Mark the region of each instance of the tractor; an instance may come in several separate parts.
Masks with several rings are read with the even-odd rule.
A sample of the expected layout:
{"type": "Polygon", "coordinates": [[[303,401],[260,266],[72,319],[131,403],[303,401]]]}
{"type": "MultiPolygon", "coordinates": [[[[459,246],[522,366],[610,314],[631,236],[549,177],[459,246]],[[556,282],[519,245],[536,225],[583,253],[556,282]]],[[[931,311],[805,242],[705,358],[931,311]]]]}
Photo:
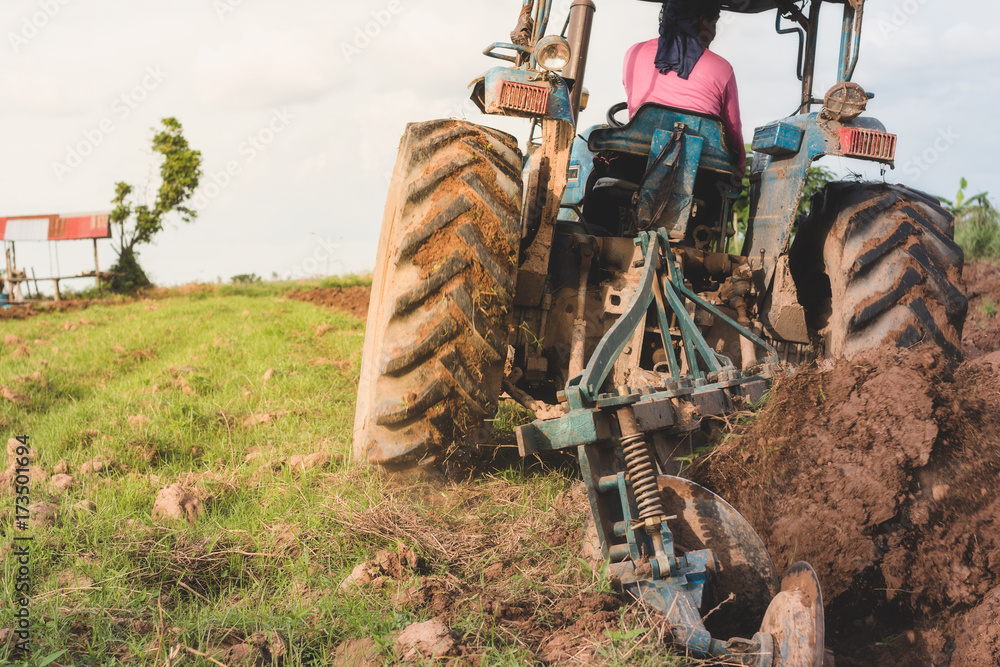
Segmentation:
{"type": "Polygon", "coordinates": [[[847,358],[884,346],[931,344],[957,356],[968,303],[958,287],[964,256],[954,241],[953,219],[931,195],[884,182],[832,182],[813,195],[808,215],[797,215],[810,166],[822,156],[842,156],[893,167],[897,138],[865,110],[873,97],[852,80],[859,56],[865,0],[724,0],[723,11],[738,14],[774,13],[777,33],[798,36],[797,76],[803,91],[793,114],[753,131],[746,224],[741,248],[735,210],[742,190],[720,118],[655,104],[642,105],[627,122],[616,104],[601,127],[576,127],[589,98],[584,84],[596,7],[593,0],[573,0],[561,32],[549,32],[553,0],[524,0],[509,42],[492,43],[483,54],[503,62],[472,83],[472,100],[483,113],[526,119],[532,128],[524,152],[507,133],[455,119],[410,124],[402,138],[383,219],[363,353],[353,443],[355,459],[393,471],[438,470],[476,450],[470,439],[505,394],[534,412],[536,419],[515,431],[521,456],[560,451],[575,453],[588,496],[592,523],[613,580],[632,596],[666,616],[674,641],[693,655],[761,666],[824,664],[823,596],[815,571],[797,562],[780,579],[760,538],[738,512],[712,492],[684,478],[684,464],[722,418],[739,408],[759,405],[775,378],[811,357],[847,358]],[[841,45],[835,83],[821,99],[813,97],[820,14],[834,5],[841,11],[841,45]]]}

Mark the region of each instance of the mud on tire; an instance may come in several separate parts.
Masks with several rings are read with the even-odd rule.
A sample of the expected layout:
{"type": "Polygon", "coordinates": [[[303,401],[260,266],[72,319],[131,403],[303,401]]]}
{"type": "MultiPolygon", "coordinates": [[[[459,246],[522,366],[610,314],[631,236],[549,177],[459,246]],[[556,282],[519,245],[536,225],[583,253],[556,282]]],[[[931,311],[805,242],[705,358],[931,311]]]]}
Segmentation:
{"type": "Polygon", "coordinates": [[[458,121],[436,121],[409,125],[402,139],[383,220],[364,347],[354,430],[354,458],[394,469],[439,462],[451,446],[495,412],[506,355],[519,243],[521,196],[521,156],[514,138],[498,131],[458,121]]]}
{"type": "Polygon", "coordinates": [[[964,254],[954,240],[954,219],[934,198],[902,186],[877,183],[836,182],[829,185],[813,197],[811,213],[801,221],[790,255],[790,264],[810,328],[823,336],[827,357],[851,357],[863,351],[885,345],[909,347],[930,342],[955,356],[961,356],[961,333],[969,305],[960,285],[964,254]]]}

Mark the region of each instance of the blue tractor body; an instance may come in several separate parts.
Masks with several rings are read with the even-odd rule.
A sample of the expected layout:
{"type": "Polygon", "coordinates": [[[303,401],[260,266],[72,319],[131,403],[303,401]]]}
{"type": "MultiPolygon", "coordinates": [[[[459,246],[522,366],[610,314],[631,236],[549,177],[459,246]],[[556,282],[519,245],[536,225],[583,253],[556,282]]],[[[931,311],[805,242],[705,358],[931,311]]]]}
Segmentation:
{"type": "MultiPolygon", "coordinates": [[[[504,271],[511,270],[510,299],[494,312],[513,316],[508,340],[486,340],[471,297],[452,301],[468,313],[463,320],[450,316],[426,339],[427,323],[415,328],[419,340],[380,367],[366,345],[364,366],[389,383],[458,335],[455,323],[467,322],[474,349],[493,348],[492,368],[508,395],[535,412],[539,419],[516,430],[522,456],[567,449],[577,454],[603,556],[622,588],[666,615],[675,640],[693,654],[750,666],[822,665],[823,658],[823,604],[817,576],[806,563],[795,564],[780,580],[761,540],[738,512],[709,491],[681,477],[696,448],[712,436],[712,421],[761,401],[774,377],[822,345],[835,354],[889,338],[901,345],[930,337],[947,344],[960,330],[965,304],[954,298],[940,266],[956,254],[943,241],[948,224],[924,195],[886,184],[840,184],[825,191],[822,210],[804,223],[796,219],[811,164],[822,156],[845,156],[892,166],[897,139],[876,119],[863,115],[870,96],[851,81],[858,57],[865,0],[723,0],[723,10],[742,13],[775,12],[777,33],[797,35],[802,95],[795,114],[755,129],[745,242],[736,250],[734,212],[742,190],[723,124],[717,117],[659,105],[644,105],[624,124],[614,117],[625,105],[612,108],[607,124],[580,131],[576,123],[587,100],[584,83],[595,5],[593,0],[573,0],[561,35],[547,35],[553,0],[525,0],[510,42],[494,42],[483,53],[508,64],[491,69],[473,83],[472,99],[484,113],[525,118],[533,124],[521,175],[520,248],[507,265],[492,258],[463,215],[475,202],[492,200],[489,186],[472,181],[461,208],[449,191],[442,197],[442,215],[420,217],[398,235],[400,251],[387,241],[388,257],[406,259],[416,245],[444,228],[452,211],[460,234],[475,250],[429,266],[426,277],[384,310],[404,324],[408,313],[455,279],[453,294],[465,294],[464,267],[479,266],[506,293],[504,271]],[[821,100],[812,96],[820,12],[831,5],[844,11],[837,83],[821,100]],[[890,283],[885,289],[868,279],[877,263],[890,283]],[[823,239],[836,235],[848,239],[830,255],[823,239]],[[947,313],[952,330],[938,326],[931,313],[947,313]],[[704,613],[729,597],[731,601],[705,621],[704,613]],[[919,284],[935,288],[912,298],[909,289],[919,284]],[[943,308],[929,309],[925,301],[937,293],[943,308]]],[[[488,401],[466,372],[451,371],[468,359],[452,351],[428,367],[434,381],[409,398],[367,414],[359,407],[357,449],[384,466],[408,464],[429,451],[433,441],[394,436],[429,425],[448,395],[485,413],[488,401]]],[[[498,146],[495,132],[446,121],[413,130],[408,137],[439,137],[410,157],[401,152],[399,173],[437,146],[458,140],[470,159],[454,167],[500,162],[481,145],[498,146]]],[[[398,188],[404,198],[387,212],[422,210],[429,190],[422,171],[398,188]]],[[[507,179],[518,169],[507,162],[495,172],[507,179]]]]}
{"type": "Polygon", "coordinates": [[[778,578],[761,542],[739,514],[710,492],[680,478],[672,459],[706,419],[758,401],[779,369],[778,344],[788,348],[809,343],[804,317],[787,270],[789,246],[809,168],[823,155],[847,156],[893,164],[895,139],[877,119],[861,116],[869,96],[850,81],[857,58],[864,2],[845,2],[839,84],[827,95],[823,112],[811,113],[817,25],[822,1],[814,0],[808,17],[792,2],[771,1],[729,2],[727,9],[751,13],[775,10],[777,32],[800,35],[798,74],[804,85],[799,113],[758,128],[753,135],[749,221],[741,254],[731,254],[734,207],[741,193],[733,147],[726,145],[724,123],[717,117],[651,104],[642,107],[624,124],[610,111],[607,125],[576,131],[594,2],[575,0],[567,22],[566,46],[575,55],[559,73],[538,66],[552,2],[540,0],[533,23],[521,20],[523,43],[493,43],[484,53],[514,65],[491,69],[475,84],[473,98],[483,111],[532,119],[532,138],[524,168],[525,196],[515,315],[530,338],[519,348],[520,386],[530,392],[556,377],[557,396],[565,414],[538,420],[517,430],[523,456],[550,450],[576,449],[604,554],[624,588],[667,615],[676,640],[696,655],[720,657],[748,665],[794,664],[781,660],[805,646],[809,655],[822,655],[822,597],[812,569],[803,564],[793,568],[806,603],[797,612],[810,620],[773,619],[764,612],[779,590],[778,578]],[[727,621],[707,629],[698,610],[725,592],[737,598],[727,621]],[[550,315],[564,308],[575,318],[562,346],[552,339],[550,315]],[[751,639],[716,640],[712,632],[740,632],[751,639]],[[598,282],[605,309],[587,307],[598,282]],[[782,296],[785,309],[769,320],[767,310],[782,296]],[[682,535],[688,548],[682,553],[675,548],[675,535],[682,535]],[[811,630],[811,637],[795,636],[796,624],[811,630]]]}

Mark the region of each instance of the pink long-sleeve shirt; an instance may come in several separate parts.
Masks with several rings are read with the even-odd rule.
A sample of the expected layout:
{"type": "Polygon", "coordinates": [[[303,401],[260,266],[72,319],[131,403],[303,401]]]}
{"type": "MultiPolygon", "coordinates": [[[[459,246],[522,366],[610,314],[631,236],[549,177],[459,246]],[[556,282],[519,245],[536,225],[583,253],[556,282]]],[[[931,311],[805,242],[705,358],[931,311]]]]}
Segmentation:
{"type": "Polygon", "coordinates": [[[660,73],[655,64],[658,40],[654,39],[632,46],[626,54],[623,72],[623,81],[626,91],[630,118],[643,103],[656,103],[687,110],[719,116],[724,122],[727,141],[731,150],[737,155],[737,178],[741,179],[745,169],[746,153],[742,131],[737,84],[733,68],[724,58],[706,49],[687,80],[681,79],[676,72],[660,73]]]}

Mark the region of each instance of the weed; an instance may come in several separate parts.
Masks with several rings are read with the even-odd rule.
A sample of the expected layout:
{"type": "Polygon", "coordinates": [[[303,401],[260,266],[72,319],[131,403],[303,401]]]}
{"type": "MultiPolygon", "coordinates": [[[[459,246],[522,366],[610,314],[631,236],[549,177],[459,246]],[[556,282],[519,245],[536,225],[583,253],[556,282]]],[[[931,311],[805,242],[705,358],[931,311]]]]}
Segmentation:
{"type": "Polygon", "coordinates": [[[263,282],[262,281],[261,277],[254,273],[242,274],[235,275],[229,280],[233,284],[238,284],[245,285],[263,282]]]}
{"type": "Polygon", "coordinates": [[[994,318],[997,314],[997,304],[990,298],[986,296],[978,307],[979,312],[983,315],[984,318],[994,318]]]}
{"type": "Polygon", "coordinates": [[[967,260],[984,259],[1000,261],[1000,213],[989,198],[989,194],[985,192],[970,196],[965,192],[969,185],[966,179],[962,178],[954,201],[941,198],[955,219],[955,240],[963,249],[967,260]]]}
{"type": "Polygon", "coordinates": [[[544,337],[537,337],[529,327],[527,322],[522,322],[519,328],[522,330],[529,339],[529,344],[535,346],[538,352],[540,353],[544,351],[544,337]]]}
{"type": "Polygon", "coordinates": [[[348,274],[343,276],[336,276],[323,279],[319,284],[319,287],[323,288],[342,287],[340,288],[355,287],[364,287],[371,286],[373,278],[371,274],[348,274]]]}
{"type": "Polygon", "coordinates": [[[495,435],[501,437],[513,437],[515,430],[520,426],[530,423],[536,419],[535,414],[527,408],[513,401],[507,400],[500,403],[496,414],[492,422],[495,435]]]}

